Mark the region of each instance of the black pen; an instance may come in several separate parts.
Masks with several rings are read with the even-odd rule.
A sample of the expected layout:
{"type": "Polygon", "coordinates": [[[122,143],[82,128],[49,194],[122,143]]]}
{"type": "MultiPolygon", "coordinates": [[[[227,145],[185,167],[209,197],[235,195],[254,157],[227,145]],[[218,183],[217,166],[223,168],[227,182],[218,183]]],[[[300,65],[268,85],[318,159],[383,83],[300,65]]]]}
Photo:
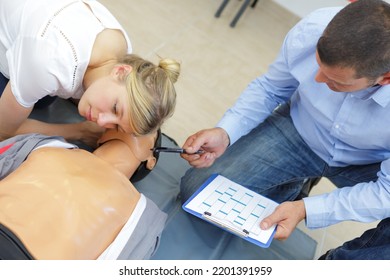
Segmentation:
{"type": "Polygon", "coordinates": [[[157,153],[164,152],[172,153],[187,154],[201,154],[205,152],[203,150],[199,150],[193,153],[187,153],[185,149],[179,148],[161,147],[156,147],[152,149],[150,149],[154,152],[159,152],[157,153]]]}

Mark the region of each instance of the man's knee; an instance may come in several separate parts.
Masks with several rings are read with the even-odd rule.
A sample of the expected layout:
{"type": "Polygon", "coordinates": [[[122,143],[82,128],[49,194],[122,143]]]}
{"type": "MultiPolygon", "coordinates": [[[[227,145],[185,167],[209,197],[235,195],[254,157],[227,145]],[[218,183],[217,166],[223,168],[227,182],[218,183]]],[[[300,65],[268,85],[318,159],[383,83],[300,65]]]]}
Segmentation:
{"type": "Polygon", "coordinates": [[[323,256],[319,259],[340,260],[390,260],[390,217],[381,221],[376,228],[370,229],[364,232],[361,236],[350,241],[345,242],[343,245],[335,249],[329,251],[323,256]]]}
{"type": "Polygon", "coordinates": [[[180,186],[180,193],[181,199],[183,203],[201,186],[201,178],[200,180],[201,174],[200,169],[192,168],[188,169],[185,174],[181,179],[180,186]]]}

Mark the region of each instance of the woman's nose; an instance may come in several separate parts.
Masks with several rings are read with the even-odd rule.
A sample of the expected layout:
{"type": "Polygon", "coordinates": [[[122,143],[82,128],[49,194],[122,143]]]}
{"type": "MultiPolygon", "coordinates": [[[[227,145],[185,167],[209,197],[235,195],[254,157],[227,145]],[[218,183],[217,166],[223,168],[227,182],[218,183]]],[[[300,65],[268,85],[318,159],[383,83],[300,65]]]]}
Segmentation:
{"type": "Polygon", "coordinates": [[[116,128],[117,124],[117,118],[114,114],[108,113],[99,113],[97,121],[97,124],[102,127],[107,128],[116,128]]]}

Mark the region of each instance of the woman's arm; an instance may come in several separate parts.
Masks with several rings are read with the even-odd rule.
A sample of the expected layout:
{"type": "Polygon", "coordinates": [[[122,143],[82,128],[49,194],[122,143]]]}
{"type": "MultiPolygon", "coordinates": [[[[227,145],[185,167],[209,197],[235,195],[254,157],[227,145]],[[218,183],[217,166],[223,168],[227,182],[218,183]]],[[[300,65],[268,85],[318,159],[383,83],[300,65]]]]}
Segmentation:
{"type": "Polygon", "coordinates": [[[34,133],[39,133],[51,136],[61,136],[70,141],[79,140],[92,147],[97,147],[97,141],[103,132],[105,130],[92,122],[85,121],[85,122],[65,124],[59,124],[47,123],[32,119],[28,119],[33,107],[29,108],[24,107],[19,104],[11,91],[10,83],[9,81],[0,99],[0,141],[19,134],[34,133]]]}
{"type": "Polygon", "coordinates": [[[16,100],[11,90],[9,81],[3,92],[0,98],[0,140],[4,140],[17,134],[18,129],[20,128],[22,124],[28,117],[32,110],[32,108],[26,108],[20,105],[16,100]]]}
{"type": "Polygon", "coordinates": [[[64,137],[68,141],[81,141],[89,146],[94,148],[97,147],[97,142],[100,137],[104,131],[104,128],[99,127],[95,122],[85,121],[77,123],[60,124],[48,123],[32,119],[26,119],[20,126],[15,135],[19,134],[34,133],[38,133],[50,136],[60,136],[64,137]]]}

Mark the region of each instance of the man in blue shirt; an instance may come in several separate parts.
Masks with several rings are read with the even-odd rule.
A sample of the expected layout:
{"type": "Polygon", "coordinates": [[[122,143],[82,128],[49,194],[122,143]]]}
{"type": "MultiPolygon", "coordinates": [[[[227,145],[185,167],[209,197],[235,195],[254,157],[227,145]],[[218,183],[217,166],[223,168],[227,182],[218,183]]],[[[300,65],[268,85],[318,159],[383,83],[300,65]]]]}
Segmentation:
{"type": "Polygon", "coordinates": [[[325,259],[390,259],[390,185],[390,50],[390,5],[384,1],[374,0],[360,0],[342,8],[326,8],[315,11],[299,22],[287,35],[277,58],[266,73],[252,81],[233,107],[228,110],[215,128],[202,130],[189,137],[183,146],[189,153],[201,149],[206,152],[200,155],[182,155],[194,168],[190,169],[180,182],[184,201],[213,173],[218,173],[257,192],[283,203],[268,217],[259,225],[263,230],[274,224],[278,225],[275,238],[286,239],[301,220],[306,219],[307,228],[321,228],[346,220],[365,222],[382,220],[377,227],[327,253],[325,259]],[[296,200],[306,178],[326,177],[339,188],[330,193],[296,200]]]}

